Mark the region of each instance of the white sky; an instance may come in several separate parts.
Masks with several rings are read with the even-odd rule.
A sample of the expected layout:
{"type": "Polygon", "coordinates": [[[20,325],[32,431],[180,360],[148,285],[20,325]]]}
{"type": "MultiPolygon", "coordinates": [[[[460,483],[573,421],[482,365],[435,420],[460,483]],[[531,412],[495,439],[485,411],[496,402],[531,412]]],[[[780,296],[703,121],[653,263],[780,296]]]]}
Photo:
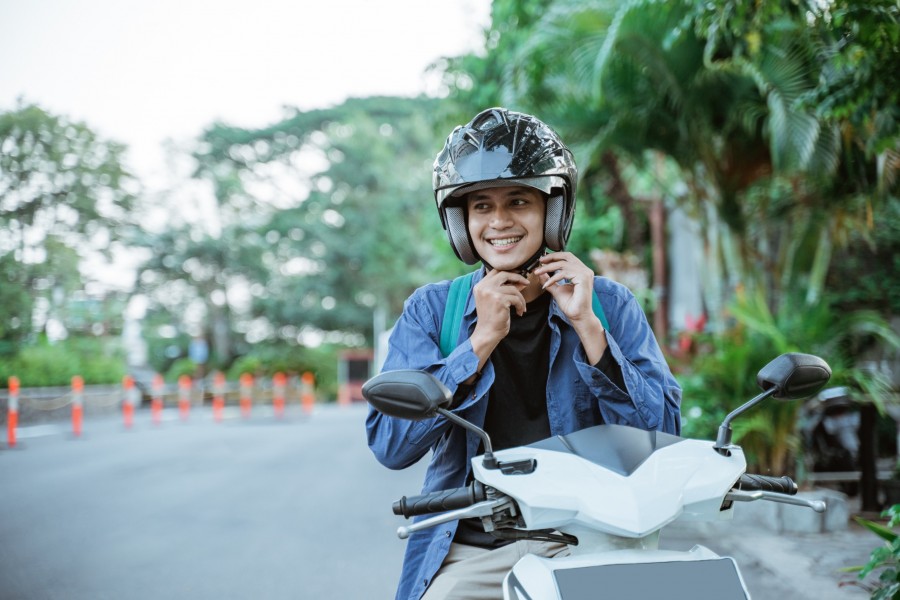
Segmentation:
{"type": "Polygon", "coordinates": [[[13,108],[18,97],[87,124],[105,137],[123,142],[131,148],[129,162],[146,184],[163,169],[161,142],[165,140],[188,141],[216,119],[240,126],[263,126],[281,118],[283,105],[307,109],[331,106],[353,96],[414,95],[426,89],[425,68],[438,57],[457,55],[481,48],[482,31],[489,21],[490,0],[142,0],[0,0],[0,111],[13,108]]]}

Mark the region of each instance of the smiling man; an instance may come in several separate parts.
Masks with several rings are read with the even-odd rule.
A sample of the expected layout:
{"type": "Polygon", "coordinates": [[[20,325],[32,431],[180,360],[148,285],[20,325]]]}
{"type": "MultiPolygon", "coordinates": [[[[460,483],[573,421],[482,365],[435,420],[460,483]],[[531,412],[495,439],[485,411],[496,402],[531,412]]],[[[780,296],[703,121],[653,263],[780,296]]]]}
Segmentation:
{"type": "MultiPolygon", "coordinates": [[[[577,171],[572,154],[551,128],[533,116],[493,107],[452,131],[434,165],[434,190],[438,211],[454,252],[464,263],[482,265],[472,276],[461,307],[461,324],[452,348],[442,348],[445,312],[451,292],[450,280],[428,285],[413,292],[392,332],[384,370],[421,369],[436,375],[454,394],[453,411],[488,432],[496,451],[607,422],[679,434],[681,391],[669,369],[640,306],[627,287],[597,275],[575,255],[565,250],[574,217],[577,171]]],[[[484,532],[477,518],[417,532],[409,538],[397,599],[500,599],[503,577],[526,552],[552,557],[568,553],[565,545],[554,541],[506,540],[484,532]]],[[[369,446],[381,463],[390,468],[403,469],[432,452],[422,493],[460,487],[470,478],[470,460],[482,451],[477,437],[439,417],[419,423],[395,419],[370,410],[366,423],[369,446]]]]}

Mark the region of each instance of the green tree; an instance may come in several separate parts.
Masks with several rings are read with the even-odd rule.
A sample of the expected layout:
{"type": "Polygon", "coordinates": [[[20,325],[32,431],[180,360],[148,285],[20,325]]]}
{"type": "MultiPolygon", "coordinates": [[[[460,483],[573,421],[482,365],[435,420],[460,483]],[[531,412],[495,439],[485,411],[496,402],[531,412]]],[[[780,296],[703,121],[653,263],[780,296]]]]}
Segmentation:
{"type": "MultiPolygon", "coordinates": [[[[850,131],[871,133],[874,123],[894,123],[896,91],[877,87],[877,75],[893,81],[896,75],[881,72],[897,62],[896,3],[840,2],[826,5],[788,0],[755,7],[734,0],[667,2],[648,0],[624,3],[561,0],[548,4],[544,15],[517,32],[514,47],[503,47],[502,25],[495,22],[485,38],[498,41],[496,54],[489,43],[484,63],[501,65],[505,73],[487,84],[502,87],[494,96],[541,114],[572,142],[584,175],[582,189],[589,200],[599,172],[621,182],[622,163],[650,172],[659,155],[675,161],[690,192],[685,198],[705,224],[711,281],[708,305],[722,308],[738,285],[767,289],[775,303],[784,289],[803,286],[811,303],[821,295],[833,247],[844,242],[850,232],[871,228],[873,211],[882,210],[887,193],[875,202],[870,193],[895,187],[895,126],[881,127],[880,155],[848,152],[868,138],[865,134],[842,145],[850,131]],[[839,95],[854,65],[868,66],[847,97],[839,95]],[[845,119],[857,105],[869,108],[855,111],[858,127],[845,119]],[[718,281],[728,282],[722,294],[717,293],[718,281]],[[855,50],[848,59],[841,54],[844,47],[855,50]],[[875,178],[879,163],[884,176],[875,178]]],[[[629,244],[639,243],[640,228],[624,213],[629,244]]],[[[609,195],[621,208],[635,202],[627,193],[609,195]]],[[[505,0],[497,5],[528,7],[531,3],[505,0]]],[[[455,65],[481,64],[471,57],[455,65]]]]}
{"type": "Polygon", "coordinates": [[[282,211],[269,225],[277,242],[272,249],[278,263],[287,267],[286,276],[272,280],[269,293],[256,304],[261,313],[280,326],[302,327],[306,324],[319,330],[352,332],[371,343],[373,316],[379,310],[389,317],[399,314],[405,299],[414,288],[444,273],[459,271],[446,244],[433,203],[430,181],[431,163],[441,143],[428,119],[437,103],[426,99],[373,98],[350,101],[335,109],[300,115],[281,124],[285,133],[307,141],[306,148],[325,158],[326,166],[309,179],[310,195],[298,206],[282,211]]]}
{"type": "MultiPolygon", "coordinates": [[[[245,296],[266,281],[266,270],[262,264],[267,245],[264,238],[250,226],[231,224],[216,234],[199,231],[189,224],[170,224],[165,231],[157,233],[142,233],[135,243],[149,250],[151,256],[141,266],[137,291],[146,295],[151,301],[150,311],[159,318],[166,329],[176,328],[163,339],[181,334],[210,341],[214,366],[228,366],[238,353],[246,352],[246,345],[235,338],[235,330],[240,328],[240,312],[247,312],[249,301],[245,296]]],[[[187,348],[186,339],[180,339],[180,355],[155,355],[155,366],[160,369],[172,359],[183,355],[187,348]]],[[[155,318],[148,321],[147,337],[157,346],[158,336],[152,328],[160,325],[155,318]]],[[[171,341],[164,341],[162,353],[170,352],[171,341]]]]}
{"type": "Polygon", "coordinates": [[[87,252],[109,252],[122,237],[122,230],[134,201],[135,182],[122,166],[123,145],[99,138],[87,125],[45,112],[40,106],[20,102],[14,110],[0,113],[0,231],[0,258],[2,285],[0,308],[0,352],[11,353],[31,334],[33,322],[42,328],[48,321],[48,316],[61,309],[68,294],[83,287],[79,266],[87,252]]]}
{"type": "MultiPolygon", "coordinates": [[[[491,25],[485,33],[485,44],[486,56],[479,53],[444,58],[436,62],[430,69],[439,73],[447,89],[451,106],[443,109],[448,119],[444,126],[466,121],[480,111],[491,106],[506,105],[513,110],[523,99],[514,93],[509,66],[517,60],[521,48],[528,43],[535,27],[546,15],[554,0],[493,0],[491,8],[491,25]]],[[[535,57],[535,61],[520,67],[531,73],[542,73],[557,66],[555,60],[548,61],[541,57],[535,57]]],[[[552,97],[552,86],[539,90],[542,98],[552,97]]]]}
{"type": "Polygon", "coordinates": [[[28,274],[19,262],[15,260],[12,253],[0,254],[0,276],[2,280],[0,284],[0,337],[0,355],[6,355],[15,354],[17,343],[29,333],[32,302],[29,287],[28,274]]]}
{"type": "Polygon", "coordinates": [[[219,357],[222,366],[248,350],[249,343],[298,345],[318,341],[349,345],[372,344],[373,316],[381,312],[386,323],[400,312],[404,300],[414,288],[441,275],[456,274],[460,269],[446,243],[433,203],[430,183],[431,161],[441,145],[431,120],[438,102],[430,99],[371,98],[350,100],[334,108],[298,112],[264,129],[247,130],[216,123],[203,134],[196,151],[197,179],[210,183],[215,197],[217,226],[205,231],[180,226],[164,234],[148,234],[144,242],[153,255],[144,268],[142,282],[161,308],[174,315],[190,303],[201,307],[210,331],[219,312],[219,329],[229,331],[231,353],[219,357]],[[247,302],[235,304],[230,300],[242,294],[247,302]]]}
{"type": "Polygon", "coordinates": [[[735,66],[753,78],[767,102],[767,130],[775,170],[771,181],[744,196],[744,213],[765,216],[754,233],[757,244],[782,232],[777,248],[783,260],[770,260],[783,285],[794,280],[797,272],[807,289],[807,302],[815,303],[823,291],[828,270],[833,268],[832,253],[858,237],[871,240],[875,221],[890,217],[890,204],[896,201],[899,140],[898,131],[898,75],[893,67],[900,58],[900,6],[894,0],[842,0],[825,4],[810,2],[773,2],[749,11],[747,5],[729,0],[694,5],[695,30],[706,33],[706,61],[716,66],[735,66]],[[771,58],[773,48],[786,56],[771,58]]]}

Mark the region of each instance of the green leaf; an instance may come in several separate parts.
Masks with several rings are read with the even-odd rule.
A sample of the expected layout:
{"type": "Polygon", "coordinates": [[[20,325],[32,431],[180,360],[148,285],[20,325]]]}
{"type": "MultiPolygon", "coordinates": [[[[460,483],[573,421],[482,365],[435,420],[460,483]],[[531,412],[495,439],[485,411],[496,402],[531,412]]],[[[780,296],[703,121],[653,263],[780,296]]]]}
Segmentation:
{"type": "Polygon", "coordinates": [[[861,517],[855,516],[854,520],[861,525],[865,527],[886,541],[892,543],[898,539],[898,534],[881,524],[865,519],[861,517]]]}

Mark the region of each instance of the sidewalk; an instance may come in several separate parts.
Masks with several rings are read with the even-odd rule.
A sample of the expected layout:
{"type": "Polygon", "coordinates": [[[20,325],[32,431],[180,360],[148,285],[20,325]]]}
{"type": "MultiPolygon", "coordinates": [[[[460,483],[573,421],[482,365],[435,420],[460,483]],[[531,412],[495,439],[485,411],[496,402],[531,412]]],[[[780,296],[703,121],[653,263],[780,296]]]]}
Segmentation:
{"type": "Polygon", "coordinates": [[[845,567],[862,565],[866,563],[872,550],[881,543],[880,538],[854,523],[844,531],[817,533],[771,533],[759,528],[741,527],[742,533],[735,541],[736,548],[752,560],[754,570],[760,571],[765,579],[757,582],[758,590],[772,590],[764,595],[758,593],[754,598],[785,598],[817,600],[863,599],[870,598],[870,594],[853,582],[858,582],[856,574],[840,572],[845,567]]]}

